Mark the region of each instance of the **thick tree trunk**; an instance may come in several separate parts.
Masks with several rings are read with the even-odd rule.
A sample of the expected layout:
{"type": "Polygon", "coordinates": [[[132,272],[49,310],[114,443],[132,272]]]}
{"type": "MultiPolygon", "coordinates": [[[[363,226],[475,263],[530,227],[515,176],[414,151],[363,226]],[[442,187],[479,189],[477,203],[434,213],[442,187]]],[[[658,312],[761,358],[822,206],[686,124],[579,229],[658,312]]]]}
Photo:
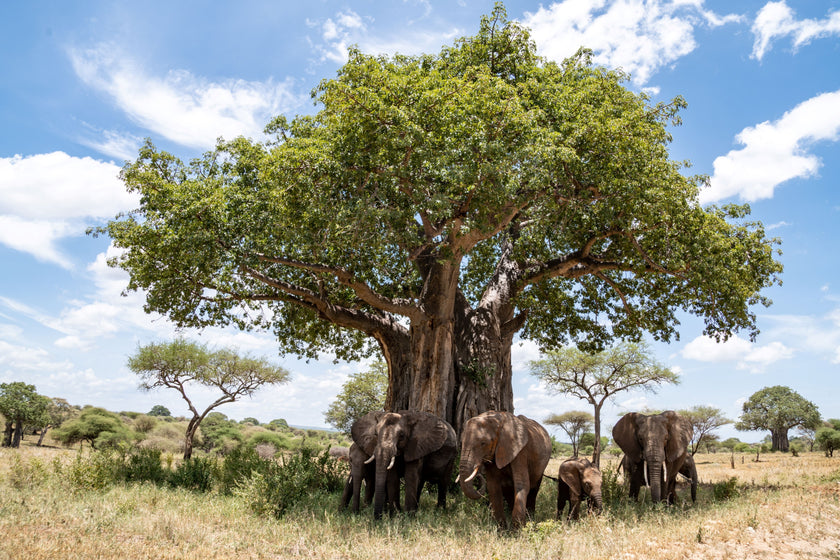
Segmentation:
{"type": "Polygon", "coordinates": [[[13,428],[13,423],[10,421],[6,421],[3,436],[2,447],[11,447],[13,428]]]}
{"type": "Polygon", "coordinates": [[[770,450],[787,452],[789,449],[788,432],[788,428],[779,428],[775,429],[771,429],[771,435],[772,441],[770,450]]]}
{"type": "Polygon", "coordinates": [[[15,427],[12,438],[11,447],[15,448],[19,448],[22,437],[23,427],[23,421],[19,420],[15,422],[15,427]]]}
{"type": "Polygon", "coordinates": [[[188,425],[185,435],[184,444],[184,454],[183,459],[187,460],[191,459],[194,437],[200,422],[200,418],[193,418],[188,425]]]}

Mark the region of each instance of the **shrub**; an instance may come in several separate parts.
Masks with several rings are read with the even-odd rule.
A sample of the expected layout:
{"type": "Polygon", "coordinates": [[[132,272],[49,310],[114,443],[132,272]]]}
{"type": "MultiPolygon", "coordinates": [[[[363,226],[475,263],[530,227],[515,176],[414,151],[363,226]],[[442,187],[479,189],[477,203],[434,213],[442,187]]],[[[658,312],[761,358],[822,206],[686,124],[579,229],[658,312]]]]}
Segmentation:
{"type": "Polygon", "coordinates": [[[76,490],[100,490],[122,479],[121,475],[123,459],[120,455],[112,451],[95,451],[85,456],[80,450],[75,459],[65,466],[57,468],[60,478],[76,490]]]}
{"type": "Polygon", "coordinates": [[[212,488],[213,473],[216,468],[216,464],[215,460],[211,458],[194,457],[180,463],[175,470],[170,473],[168,481],[171,486],[181,488],[202,492],[208,491],[212,488]]]}
{"type": "Polygon", "coordinates": [[[601,470],[602,476],[602,500],[604,504],[613,503],[617,503],[621,501],[622,497],[626,496],[626,490],[619,477],[618,468],[618,464],[613,468],[605,468],[601,470]]]}
{"type": "Polygon", "coordinates": [[[48,479],[49,473],[46,464],[38,458],[33,458],[28,461],[23,461],[18,453],[14,453],[11,457],[11,462],[7,477],[9,485],[17,489],[29,488],[43,483],[48,479]]]}
{"type": "Polygon", "coordinates": [[[162,466],[161,457],[163,452],[159,449],[147,448],[145,449],[138,449],[129,454],[126,458],[122,474],[122,478],[127,482],[139,482],[148,481],[160,485],[167,481],[169,477],[169,471],[162,466]]]}
{"type": "Polygon", "coordinates": [[[713,496],[715,501],[724,501],[740,495],[737,486],[737,477],[732,477],[726,481],[713,484],[713,496]]]}
{"type": "Polygon", "coordinates": [[[240,445],[226,455],[219,469],[219,473],[220,491],[224,494],[230,494],[239,483],[252,477],[254,472],[264,473],[269,470],[268,460],[261,458],[254,448],[246,445],[240,445]]]}

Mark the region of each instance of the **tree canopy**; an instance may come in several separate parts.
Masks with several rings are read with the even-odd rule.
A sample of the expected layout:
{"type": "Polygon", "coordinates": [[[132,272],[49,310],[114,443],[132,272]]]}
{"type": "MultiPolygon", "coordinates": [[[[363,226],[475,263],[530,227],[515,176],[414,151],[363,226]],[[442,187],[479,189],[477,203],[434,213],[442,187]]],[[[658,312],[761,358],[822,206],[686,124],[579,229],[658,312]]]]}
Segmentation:
{"type": "Polygon", "coordinates": [[[554,425],[560,427],[568,436],[573,449],[573,457],[577,457],[579,449],[580,439],[583,434],[593,426],[594,418],[592,414],[584,411],[569,411],[561,414],[553,414],[544,420],[545,424],[554,425]]]}
{"type": "Polygon", "coordinates": [[[2,446],[7,447],[19,447],[25,425],[32,425],[36,427],[41,427],[49,423],[48,410],[50,399],[37,393],[35,386],[21,382],[12,382],[10,383],[0,383],[0,413],[6,418],[2,446]]]}
{"type": "Polygon", "coordinates": [[[87,441],[93,448],[98,449],[110,447],[115,447],[121,443],[130,443],[140,439],[139,435],[131,431],[124,423],[117,414],[99,407],[86,407],[79,416],[66,422],[53,432],[53,437],[66,445],[87,441]]]}
{"type": "Polygon", "coordinates": [[[593,463],[599,466],[600,452],[600,414],[604,403],[620,392],[635,389],[655,391],[655,387],[664,383],[679,383],[678,375],[660,364],[651,356],[648,347],[640,343],[619,343],[601,352],[589,353],[574,347],[567,347],[549,352],[541,359],[529,362],[531,373],[543,381],[551,389],[559,394],[568,394],[586,401],[594,407],[594,427],[595,441],[593,463]]]}
{"type": "Polygon", "coordinates": [[[743,405],[743,412],[739,421],[735,424],[735,428],[742,431],[761,430],[769,430],[771,434],[771,449],[785,451],[789,449],[788,432],[791,428],[799,426],[817,427],[820,423],[820,416],[817,406],[786,386],[765,387],[753,394],[743,405]]]}
{"type": "Polygon", "coordinates": [[[748,220],[749,206],[700,207],[697,197],[707,178],[682,174],[685,164],[669,159],[670,125],[678,124],[683,98],[657,103],[624,87],[627,75],[595,66],[586,50],[558,64],[540,58],[526,28],[509,19],[498,4],[473,36],[459,39],[436,54],[371,56],[352,48],[344,67],[313,90],[318,112],[289,119],[280,115],[267,125],[268,141],[231,138],[189,164],[147,142],[120,175],[128,189],[140,195],[140,206],[103,227],[121,253],[110,261],[130,273],[129,290],[144,290],[147,312],[160,312],[181,326],[233,325],[273,331],[282,351],[312,358],[326,351],[341,359],[356,359],[380,350],[390,369],[387,409],[416,408],[446,417],[458,430],[465,419],[486,409],[513,410],[510,347],[515,334],[552,348],[570,342],[599,350],[618,338],[676,339],[679,311],[702,317],[705,334],[724,339],[740,329],[756,335],[754,305],[769,303],[760,290],[775,284],[781,268],[762,223],[748,220]]]}
{"type": "Polygon", "coordinates": [[[691,423],[693,430],[693,435],[690,444],[689,449],[692,455],[696,454],[702,443],[711,440],[715,430],[725,425],[733,423],[733,421],[725,417],[723,411],[715,407],[703,405],[698,405],[691,408],[677,411],[680,416],[687,419],[691,423]]]}
{"type": "Polygon", "coordinates": [[[142,378],[140,389],[149,390],[161,387],[177,390],[186,403],[192,415],[185,434],[184,458],[189,459],[192,453],[194,436],[204,418],[215,408],[244,396],[249,396],[261,386],[267,384],[281,384],[289,381],[289,372],[282,368],[271,364],[266,359],[241,356],[229,349],[211,351],[205,346],[179,338],[167,343],[153,343],[139,348],[135,355],[129,358],[128,367],[142,378]],[[202,411],[194,404],[187,391],[189,385],[201,385],[217,390],[220,395],[202,411]]]}
{"type": "Polygon", "coordinates": [[[387,365],[381,360],[372,364],[369,370],[352,374],[343,385],[341,390],[329,407],[325,415],[326,421],[337,429],[348,434],[353,423],[358,419],[370,412],[384,409],[388,383],[387,365]]]}

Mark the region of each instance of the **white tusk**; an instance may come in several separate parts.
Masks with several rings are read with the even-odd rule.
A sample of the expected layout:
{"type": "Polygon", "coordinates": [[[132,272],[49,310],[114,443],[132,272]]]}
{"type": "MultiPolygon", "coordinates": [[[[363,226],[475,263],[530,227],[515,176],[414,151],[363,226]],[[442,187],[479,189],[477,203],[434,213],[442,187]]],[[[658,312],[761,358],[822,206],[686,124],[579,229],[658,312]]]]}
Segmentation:
{"type": "Polygon", "coordinates": [[[455,484],[458,484],[460,480],[460,474],[456,477],[455,484]]]}
{"type": "Polygon", "coordinates": [[[643,460],[642,465],[642,467],[644,475],[645,486],[650,486],[648,478],[647,462],[643,460]]]}
{"type": "Polygon", "coordinates": [[[375,456],[373,455],[365,461],[364,464],[369,464],[375,460],[375,456]]]}
{"type": "Polygon", "coordinates": [[[394,466],[395,460],[395,456],[392,456],[392,458],[386,470],[392,470],[390,469],[394,466]]]}
{"type": "Polygon", "coordinates": [[[464,480],[464,483],[467,483],[474,479],[477,474],[479,470],[479,466],[477,465],[472,472],[469,477],[464,480]]]}

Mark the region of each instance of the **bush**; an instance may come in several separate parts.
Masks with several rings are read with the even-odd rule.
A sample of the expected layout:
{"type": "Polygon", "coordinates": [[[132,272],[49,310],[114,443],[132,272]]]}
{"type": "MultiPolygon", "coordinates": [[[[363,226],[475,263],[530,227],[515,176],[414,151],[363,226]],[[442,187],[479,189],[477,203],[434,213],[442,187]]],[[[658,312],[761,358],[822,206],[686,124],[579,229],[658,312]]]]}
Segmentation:
{"type": "Polygon", "coordinates": [[[95,451],[84,457],[80,449],[75,459],[64,467],[59,467],[59,477],[75,489],[82,490],[100,490],[122,479],[121,473],[123,465],[123,457],[112,451],[95,451]]]}
{"type": "Polygon", "coordinates": [[[255,448],[245,445],[240,445],[227,454],[224,459],[219,470],[220,491],[224,494],[230,494],[239,483],[252,477],[253,473],[266,473],[269,469],[269,461],[260,457],[255,448]]]}
{"type": "Polygon", "coordinates": [[[32,487],[41,484],[47,480],[49,476],[47,466],[44,462],[37,458],[33,458],[28,461],[23,461],[19,454],[15,453],[11,458],[10,468],[7,475],[9,485],[16,489],[23,489],[32,487]]]}
{"type": "Polygon", "coordinates": [[[602,500],[604,504],[615,503],[620,502],[627,492],[619,477],[617,464],[615,468],[606,468],[601,471],[602,475],[602,500]]]}
{"type": "Polygon", "coordinates": [[[180,463],[176,469],[169,474],[168,481],[171,486],[178,488],[185,488],[191,490],[202,492],[207,492],[212,488],[213,474],[216,467],[216,463],[214,459],[210,458],[193,457],[180,463]]]}
{"type": "Polygon", "coordinates": [[[233,493],[245,500],[254,513],[261,515],[270,514],[279,518],[297,504],[311,500],[314,493],[333,493],[344,486],[344,471],[342,466],[325,451],[321,455],[317,455],[307,448],[303,448],[280,463],[262,460],[261,466],[265,469],[254,470],[250,477],[239,484],[233,493]]]}
{"type": "Polygon", "coordinates": [[[728,480],[723,482],[713,484],[713,496],[715,501],[724,501],[735,497],[739,495],[739,492],[737,486],[737,477],[732,477],[728,480]]]}
{"type": "Polygon", "coordinates": [[[161,459],[162,453],[160,449],[147,448],[145,449],[138,449],[129,454],[126,458],[122,475],[122,479],[127,482],[139,482],[148,481],[159,485],[165,483],[169,477],[169,471],[163,467],[161,459]]]}

